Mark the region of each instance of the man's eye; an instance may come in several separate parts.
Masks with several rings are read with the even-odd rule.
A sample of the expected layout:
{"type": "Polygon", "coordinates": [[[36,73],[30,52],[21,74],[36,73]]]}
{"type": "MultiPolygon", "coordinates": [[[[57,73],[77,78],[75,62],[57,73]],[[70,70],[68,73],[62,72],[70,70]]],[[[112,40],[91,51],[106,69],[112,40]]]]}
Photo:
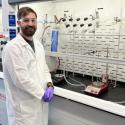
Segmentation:
{"type": "Polygon", "coordinates": [[[30,23],[28,22],[36,23],[37,21],[37,19],[22,19],[21,21],[25,23],[30,23]]]}
{"type": "Polygon", "coordinates": [[[30,20],[33,22],[36,22],[36,20],[34,19],[30,20]]]}
{"type": "Polygon", "coordinates": [[[26,22],[30,22],[29,21],[28,19],[26,19],[22,21],[26,22]]]}

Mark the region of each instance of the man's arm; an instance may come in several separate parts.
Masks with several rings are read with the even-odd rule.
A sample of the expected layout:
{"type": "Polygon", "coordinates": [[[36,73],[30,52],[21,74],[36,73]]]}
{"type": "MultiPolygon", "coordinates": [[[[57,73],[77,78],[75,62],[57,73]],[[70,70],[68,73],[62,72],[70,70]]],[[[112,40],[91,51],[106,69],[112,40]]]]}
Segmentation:
{"type": "Polygon", "coordinates": [[[29,76],[28,70],[23,59],[22,58],[17,48],[13,46],[14,47],[9,47],[11,46],[7,47],[3,53],[3,67],[7,69],[15,86],[25,91],[39,99],[44,95],[44,91],[41,85],[37,83],[29,76]]]}

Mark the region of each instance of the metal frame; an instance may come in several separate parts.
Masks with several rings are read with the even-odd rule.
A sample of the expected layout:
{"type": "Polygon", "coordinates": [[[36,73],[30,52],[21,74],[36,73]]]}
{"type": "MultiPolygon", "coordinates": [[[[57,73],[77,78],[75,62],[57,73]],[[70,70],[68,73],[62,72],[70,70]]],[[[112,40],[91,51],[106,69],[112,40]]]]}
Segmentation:
{"type": "Polygon", "coordinates": [[[48,1],[55,1],[53,0],[34,0],[36,1],[32,0],[8,0],[9,4],[12,4],[10,5],[15,4],[23,3],[30,2],[35,2],[39,1],[43,2],[48,1]]]}
{"type": "Polygon", "coordinates": [[[2,6],[2,0],[0,0],[0,6],[2,6]]]}

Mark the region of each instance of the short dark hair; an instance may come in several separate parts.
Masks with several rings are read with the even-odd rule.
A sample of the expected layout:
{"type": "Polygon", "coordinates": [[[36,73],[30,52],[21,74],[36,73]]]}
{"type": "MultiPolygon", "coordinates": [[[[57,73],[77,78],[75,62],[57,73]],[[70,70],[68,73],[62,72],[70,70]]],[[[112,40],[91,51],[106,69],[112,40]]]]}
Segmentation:
{"type": "Polygon", "coordinates": [[[37,19],[37,15],[35,11],[29,7],[23,7],[19,9],[17,13],[17,17],[19,21],[22,17],[24,17],[30,13],[34,13],[37,19]]]}

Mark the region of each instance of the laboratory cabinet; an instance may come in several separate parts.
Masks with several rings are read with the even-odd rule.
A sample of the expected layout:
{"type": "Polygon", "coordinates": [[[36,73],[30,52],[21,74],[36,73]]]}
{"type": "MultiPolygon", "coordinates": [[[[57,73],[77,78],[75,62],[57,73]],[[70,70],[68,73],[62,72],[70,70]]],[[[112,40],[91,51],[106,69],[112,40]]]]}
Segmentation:
{"type": "Polygon", "coordinates": [[[101,110],[92,107],[81,103],[79,103],[75,101],[58,96],[55,96],[54,99],[54,101],[50,103],[49,121],[49,125],[66,125],[70,124],[75,125],[124,125],[125,123],[125,117],[120,117],[122,116],[117,115],[101,110]]]}

